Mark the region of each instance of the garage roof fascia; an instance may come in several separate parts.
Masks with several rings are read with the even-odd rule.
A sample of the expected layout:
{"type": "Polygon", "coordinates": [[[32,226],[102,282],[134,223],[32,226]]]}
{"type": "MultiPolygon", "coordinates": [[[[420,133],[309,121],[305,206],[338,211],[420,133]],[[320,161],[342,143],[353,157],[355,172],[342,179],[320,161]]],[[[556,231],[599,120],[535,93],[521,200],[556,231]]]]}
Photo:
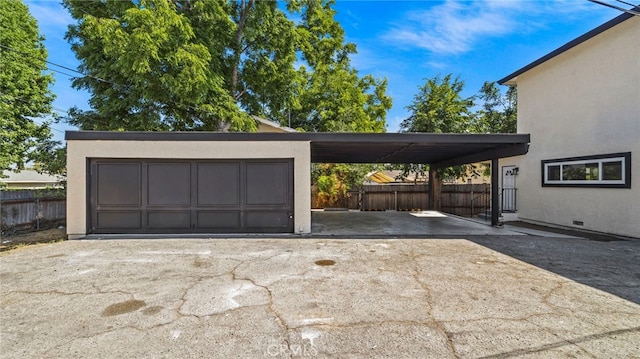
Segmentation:
{"type": "Polygon", "coordinates": [[[232,133],[210,132],[119,132],[97,131],[66,131],[65,140],[82,141],[99,141],[103,140],[116,141],[309,141],[311,146],[311,161],[318,163],[416,163],[429,164],[435,167],[445,167],[527,154],[530,140],[530,134],[444,134],[422,133],[232,133]]]}

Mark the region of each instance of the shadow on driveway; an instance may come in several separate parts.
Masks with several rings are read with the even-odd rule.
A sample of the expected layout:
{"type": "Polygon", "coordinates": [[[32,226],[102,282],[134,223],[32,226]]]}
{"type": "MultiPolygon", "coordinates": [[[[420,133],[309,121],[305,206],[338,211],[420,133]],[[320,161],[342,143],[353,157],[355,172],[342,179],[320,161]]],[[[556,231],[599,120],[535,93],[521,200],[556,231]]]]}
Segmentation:
{"type": "Polygon", "coordinates": [[[464,238],[488,248],[583,284],[605,291],[640,305],[640,240],[623,240],[617,237],[584,232],[552,228],[520,222],[510,223],[502,228],[496,228],[485,224],[438,212],[426,211],[417,214],[405,212],[360,212],[356,211],[338,212],[313,211],[312,215],[313,231],[314,237],[363,239],[406,238],[464,238]]]}
{"type": "Polygon", "coordinates": [[[478,244],[575,281],[610,293],[633,302],[640,304],[640,241],[635,240],[597,241],[581,238],[562,238],[531,236],[471,236],[466,239],[478,244]]]}
{"type": "Polygon", "coordinates": [[[170,357],[260,357],[457,358],[565,357],[634,358],[640,350],[640,309],[637,291],[638,241],[597,242],[574,238],[546,238],[521,234],[409,239],[333,238],[294,237],[282,238],[169,238],[162,240],[82,240],[22,248],[0,254],[0,350],[3,358],[170,357]]]}

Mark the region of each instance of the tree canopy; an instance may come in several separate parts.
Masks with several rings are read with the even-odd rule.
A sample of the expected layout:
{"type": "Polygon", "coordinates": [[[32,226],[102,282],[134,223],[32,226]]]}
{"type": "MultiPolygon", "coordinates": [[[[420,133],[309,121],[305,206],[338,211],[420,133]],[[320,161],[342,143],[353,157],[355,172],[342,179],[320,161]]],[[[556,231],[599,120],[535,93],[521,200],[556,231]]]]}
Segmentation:
{"type": "Polygon", "coordinates": [[[233,126],[240,128],[251,127],[252,122],[238,110],[233,98],[225,88],[224,78],[220,73],[223,59],[213,57],[207,45],[214,46],[210,40],[197,38],[192,22],[181,12],[196,14],[200,27],[198,31],[220,34],[222,38],[229,37],[232,25],[219,2],[170,2],[166,0],[150,1],[86,1],[66,0],[64,4],[78,23],[70,26],[67,37],[81,63],[80,71],[86,75],[73,80],[74,87],[88,90],[91,95],[90,101],[91,110],[83,111],[74,108],[70,113],[69,122],[83,129],[106,130],[135,130],[146,131],[169,130],[218,130],[222,124],[220,119],[225,119],[233,126]]]}
{"type": "Polygon", "coordinates": [[[307,65],[302,65],[298,71],[299,79],[298,95],[299,101],[291,109],[291,126],[309,131],[328,132],[384,132],[386,114],[392,105],[392,100],[386,93],[387,79],[376,79],[370,75],[360,77],[356,69],[351,66],[349,56],[357,52],[356,44],[346,43],[344,31],[340,25],[334,18],[336,12],[332,8],[334,1],[310,0],[291,0],[288,9],[302,14],[302,19],[297,26],[300,43],[301,60],[307,65]]]}
{"type": "Polygon", "coordinates": [[[476,114],[472,128],[475,133],[516,133],[517,128],[517,88],[514,86],[510,86],[504,95],[500,91],[495,82],[485,82],[476,97],[483,102],[482,106],[476,114]]]}
{"type": "Polygon", "coordinates": [[[48,122],[39,123],[34,120],[51,115],[53,96],[49,88],[53,81],[53,76],[49,73],[45,73],[47,52],[43,44],[44,39],[40,34],[36,20],[30,14],[27,6],[18,0],[0,0],[0,166],[0,170],[23,170],[26,162],[37,160],[46,161],[49,151],[53,151],[57,143],[52,140],[52,134],[48,122]]]}
{"type": "Polygon", "coordinates": [[[401,122],[400,127],[402,131],[407,132],[452,133],[468,132],[472,117],[473,98],[463,98],[461,94],[465,84],[459,77],[453,78],[450,73],[442,78],[438,76],[426,80],[426,84],[420,87],[412,102],[407,108],[410,112],[410,116],[401,122]]]}
{"type": "MultiPolygon", "coordinates": [[[[516,133],[516,115],[517,95],[515,87],[510,87],[505,96],[501,93],[495,82],[485,82],[477,94],[470,97],[462,97],[465,84],[458,76],[454,78],[451,73],[443,77],[437,76],[426,80],[425,84],[419,88],[412,102],[407,108],[410,112],[410,116],[401,122],[400,127],[403,132],[454,133],[516,133]],[[481,107],[477,108],[477,101],[481,103],[481,107]]],[[[472,165],[464,165],[440,170],[438,175],[442,178],[456,178],[479,175],[479,170],[472,165]]],[[[428,167],[422,164],[410,164],[401,166],[403,178],[411,172],[425,174],[428,167]]]]}
{"type": "Polygon", "coordinates": [[[309,131],[384,131],[386,113],[391,106],[391,100],[386,94],[386,80],[376,79],[369,75],[361,76],[350,66],[349,55],[355,53],[356,45],[344,42],[344,30],[334,18],[333,0],[289,0],[280,4],[276,1],[237,0],[221,1],[195,0],[108,0],[102,1],[64,0],[65,5],[77,23],[69,27],[67,37],[81,62],[80,71],[86,75],[74,80],[74,87],[88,90],[91,95],[89,111],[71,110],[70,123],[85,129],[124,130],[217,130],[252,131],[256,127],[250,115],[260,116],[309,131]]]}

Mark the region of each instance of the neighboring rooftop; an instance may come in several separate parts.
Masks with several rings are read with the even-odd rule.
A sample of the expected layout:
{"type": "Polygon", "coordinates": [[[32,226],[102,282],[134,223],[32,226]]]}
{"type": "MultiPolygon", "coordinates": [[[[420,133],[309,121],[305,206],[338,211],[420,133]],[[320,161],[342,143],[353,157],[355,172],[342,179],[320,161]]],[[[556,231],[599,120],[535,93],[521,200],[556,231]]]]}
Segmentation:
{"type": "Polygon", "coordinates": [[[299,132],[294,129],[289,127],[283,126],[276,122],[255,116],[251,116],[258,122],[258,133],[281,132],[299,132]]]}
{"type": "Polygon", "coordinates": [[[3,171],[3,177],[8,176],[5,178],[0,178],[0,182],[3,186],[5,185],[9,188],[23,188],[27,189],[38,188],[57,187],[61,187],[61,179],[60,177],[38,172],[34,170],[24,170],[20,172],[3,171]]]}

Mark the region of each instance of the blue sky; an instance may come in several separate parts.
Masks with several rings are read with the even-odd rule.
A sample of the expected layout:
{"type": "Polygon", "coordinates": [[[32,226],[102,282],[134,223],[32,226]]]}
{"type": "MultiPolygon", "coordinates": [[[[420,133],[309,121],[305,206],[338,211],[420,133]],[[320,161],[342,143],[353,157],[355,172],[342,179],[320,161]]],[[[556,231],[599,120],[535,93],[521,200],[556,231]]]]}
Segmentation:
{"type": "MultiPolygon", "coordinates": [[[[401,121],[409,115],[406,106],[410,104],[414,95],[427,78],[451,73],[460,77],[466,84],[463,95],[470,96],[477,92],[484,81],[496,81],[582,34],[619,15],[618,11],[583,0],[550,0],[544,1],[522,0],[452,1],[378,1],[366,0],[354,1],[338,0],[335,8],[338,12],[336,17],[345,30],[347,41],[357,44],[358,54],[352,57],[352,63],[361,73],[389,79],[387,92],[393,99],[393,107],[387,115],[387,132],[397,132],[401,121]]],[[[49,61],[75,69],[79,64],[64,37],[65,32],[72,19],[59,1],[25,1],[38,23],[42,34],[46,37],[45,44],[49,52],[49,61]]],[[[61,113],[74,106],[84,109],[88,108],[89,93],[71,89],[71,77],[55,72],[56,82],[52,89],[57,96],[53,106],[61,113]]],[[[74,129],[64,123],[53,125],[55,137],[62,141],[64,130],[74,129]]],[[[73,75],[78,74],[50,65],[54,70],[73,75]]]]}

